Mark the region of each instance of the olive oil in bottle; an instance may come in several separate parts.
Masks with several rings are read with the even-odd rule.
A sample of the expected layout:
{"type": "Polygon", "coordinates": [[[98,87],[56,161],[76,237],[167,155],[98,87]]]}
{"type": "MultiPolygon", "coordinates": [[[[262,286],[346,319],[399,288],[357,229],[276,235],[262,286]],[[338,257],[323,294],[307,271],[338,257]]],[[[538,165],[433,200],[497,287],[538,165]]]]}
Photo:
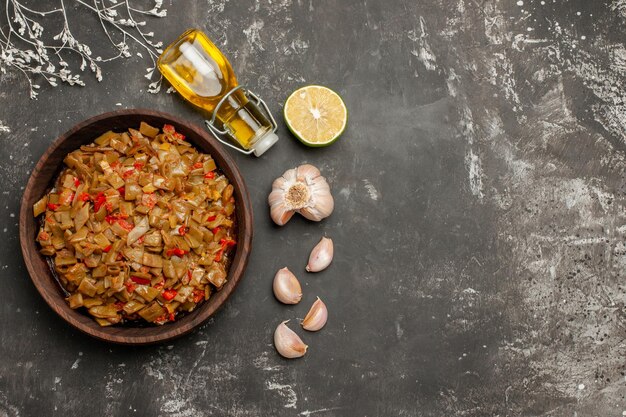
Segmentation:
{"type": "Polygon", "coordinates": [[[231,65],[222,53],[203,32],[192,28],[166,48],[158,61],[158,66],[163,75],[184,98],[213,116],[208,126],[218,139],[229,146],[234,147],[220,139],[220,134],[226,134],[240,144],[247,152],[259,156],[272,146],[278,139],[275,133],[275,124],[262,100],[256,100],[264,106],[267,113],[267,117],[256,103],[249,100],[245,90],[238,83],[231,65]]]}

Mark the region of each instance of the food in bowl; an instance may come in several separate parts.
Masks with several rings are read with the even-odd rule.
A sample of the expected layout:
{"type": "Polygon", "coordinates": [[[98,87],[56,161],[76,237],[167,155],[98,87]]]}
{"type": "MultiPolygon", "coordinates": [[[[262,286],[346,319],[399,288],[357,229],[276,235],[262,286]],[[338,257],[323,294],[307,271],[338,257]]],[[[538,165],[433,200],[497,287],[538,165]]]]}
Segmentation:
{"type": "Polygon", "coordinates": [[[41,253],[49,258],[58,279],[67,296],[66,300],[72,309],[85,309],[102,326],[143,321],[159,325],[176,320],[179,315],[192,311],[226,283],[228,265],[236,244],[234,187],[219,170],[211,156],[198,152],[171,124],[159,129],[142,122],[139,128],[120,133],[109,131],[96,138],[92,144],[83,146],[64,157],[65,165],[49,192],[33,205],[33,215],[42,219],[37,238],[41,253]]]}

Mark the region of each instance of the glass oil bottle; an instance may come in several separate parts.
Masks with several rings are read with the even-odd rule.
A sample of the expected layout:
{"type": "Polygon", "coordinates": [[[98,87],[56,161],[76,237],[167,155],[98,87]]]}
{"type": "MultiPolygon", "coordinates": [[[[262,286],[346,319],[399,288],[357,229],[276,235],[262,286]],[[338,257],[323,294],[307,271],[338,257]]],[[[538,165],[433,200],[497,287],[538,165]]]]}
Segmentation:
{"type": "Polygon", "coordinates": [[[266,104],[253,93],[238,84],[233,69],[226,58],[204,33],[196,29],[189,29],[165,49],[158,61],[158,66],[163,75],[184,98],[196,106],[206,111],[211,117],[206,123],[208,128],[220,142],[243,153],[261,155],[277,142],[278,137],[275,133],[277,125],[266,104]],[[238,147],[224,140],[223,137],[229,137],[238,143],[238,147]]]}

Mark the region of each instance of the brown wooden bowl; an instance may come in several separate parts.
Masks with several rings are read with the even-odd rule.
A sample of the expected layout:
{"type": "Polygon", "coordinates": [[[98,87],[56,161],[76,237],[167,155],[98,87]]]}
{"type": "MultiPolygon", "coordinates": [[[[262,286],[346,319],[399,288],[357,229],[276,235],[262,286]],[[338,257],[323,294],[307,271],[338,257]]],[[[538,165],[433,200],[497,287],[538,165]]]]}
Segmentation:
{"type": "Polygon", "coordinates": [[[25,263],[31,278],[38,291],[53,310],[67,322],[84,333],[104,341],[129,345],[142,345],[163,342],[184,335],[200,325],[219,309],[235,289],[244,273],[250,252],[253,233],[253,216],[250,198],[243,179],[234,161],[216,140],[204,129],[165,113],[148,110],[130,109],[105,113],[82,122],[55,140],[37,163],[26,186],[20,208],[20,241],[25,263]],[[160,128],[165,124],[172,124],[200,151],[211,154],[234,187],[238,233],[238,243],[233,261],[228,272],[228,281],[221,290],[213,294],[210,299],[195,310],[176,321],[159,326],[142,327],[118,326],[101,327],[83,311],[70,309],[44,257],[39,252],[38,245],[35,240],[38,229],[38,220],[33,217],[32,205],[45,194],[62,168],[64,157],[70,152],[85,144],[91,143],[97,137],[108,130],[123,131],[131,127],[137,129],[141,121],[160,128]]]}

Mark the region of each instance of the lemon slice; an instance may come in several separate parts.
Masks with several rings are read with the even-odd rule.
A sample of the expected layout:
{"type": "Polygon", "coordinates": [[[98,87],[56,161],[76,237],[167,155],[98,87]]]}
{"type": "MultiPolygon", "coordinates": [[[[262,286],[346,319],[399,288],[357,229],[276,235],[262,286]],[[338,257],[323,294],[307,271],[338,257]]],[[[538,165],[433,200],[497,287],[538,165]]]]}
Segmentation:
{"type": "Polygon", "coordinates": [[[334,142],[344,131],[347,121],[347,108],[339,95],[327,87],[312,85],[301,88],[293,92],[287,100],[284,107],[284,118],[289,129],[301,142],[308,146],[315,147],[327,146],[334,142]]]}

